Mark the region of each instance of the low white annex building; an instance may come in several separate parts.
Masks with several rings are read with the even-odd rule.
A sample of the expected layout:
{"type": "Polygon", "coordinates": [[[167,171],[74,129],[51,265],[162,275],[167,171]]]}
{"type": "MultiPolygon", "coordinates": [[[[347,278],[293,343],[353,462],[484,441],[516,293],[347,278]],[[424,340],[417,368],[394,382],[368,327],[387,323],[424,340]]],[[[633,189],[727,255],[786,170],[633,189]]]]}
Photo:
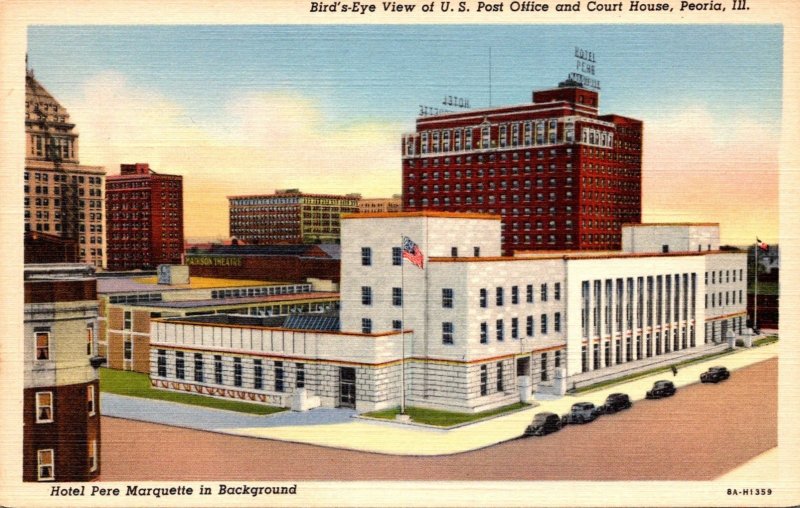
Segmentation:
{"type": "Polygon", "coordinates": [[[399,405],[403,396],[407,405],[467,412],[481,411],[520,401],[520,384],[546,390],[558,374],[571,382],[624,369],[626,374],[669,358],[699,355],[731,333],[742,334],[745,325],[746,253],[719,250],[718,224],[648,224],[623,227],[623,250],[615,252],[518,252],[512,257],[500,257],[500,216],[426,211],[399,213],[351,214],[343,215],[340,330],[330,331],[310,321],[304,327],[278,328],[252,318],[231,316],[215,321],[200,317],[154,320],[151,333],[151,378],[155,386],[282,405],[348,406],[364,412],[399,405]],[[415,243],[422,256],[404,255],[403,238],[415,243]],[[409,261],[420,259],[422,268],[409,261]]]}

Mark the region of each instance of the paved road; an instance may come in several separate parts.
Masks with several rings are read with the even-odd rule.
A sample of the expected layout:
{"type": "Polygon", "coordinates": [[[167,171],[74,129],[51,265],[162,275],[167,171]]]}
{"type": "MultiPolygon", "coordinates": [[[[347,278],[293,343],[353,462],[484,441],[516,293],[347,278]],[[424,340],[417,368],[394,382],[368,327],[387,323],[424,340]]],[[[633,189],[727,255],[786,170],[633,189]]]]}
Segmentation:
{"type": "Polygon", "coordinates": [[[522,439],[464,453],[435,457],[387,455],[228,435],[108,417],[102,420],[102,481],[166,480],[258,480],[262,481],[315,480],[711,480],[777,445],[777,358],[738,369],[728,381],[715,385],[696,384],[680,388],[678,394],[666,400],[637,402],[631,410],[603,417],[590,424],[570,427],[546,437],[522,439]]]}

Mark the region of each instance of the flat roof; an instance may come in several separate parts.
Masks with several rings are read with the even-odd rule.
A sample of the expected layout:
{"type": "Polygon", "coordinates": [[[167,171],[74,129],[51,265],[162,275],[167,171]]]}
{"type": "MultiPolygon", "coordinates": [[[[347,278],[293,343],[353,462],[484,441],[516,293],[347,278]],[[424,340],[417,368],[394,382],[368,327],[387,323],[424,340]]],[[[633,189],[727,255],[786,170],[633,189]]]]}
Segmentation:
{"type": "Polygon", "coordinates": [[[260,286],[269,286],[293,284],[282,282],[249,280],[245,279],[230,279],[203,277],[190,277],[190,284],[157,284],[157,277],[153,276],[146,277],[116,278],[98,278],[98,293],[170,291],[195,289],[232,288],[260,286]]]}
{"type": "Polygon", "coordinates": [[[458,212],[451,212],[427,210],[419,211],[395,212],[373,212],[351,213],[345,213],[341,215],[341,219],[358,219],[381,218],[399,218],[418,217],[441,218],[475,219],[486,220],[502,220],[501,215],[473,213],[467,212],[462,213],[458,212]]]}
{"type": "Polygon", "coordinates": [[[459,263],[482,262],[523,261],[551,260],[556,259],[570,260],[593,259],[636,258],[661,257],[700,256],[709,254],[730,253],[735,254],[738,252],[733,251],[729,252],[725,251],[687,251],[663,253],[657,252],[632,253],[616,251],[615,252],[599,251],[595,252],[589,251],[585,252],[565,251],[561,253],[551,251],[542,255],[538,255],[483,257],[430,257],[428,260],[433,263],[459,263]]]}
{"type": "Polygon", "coordinates": [[[621,227],[676,227],[699,226],[703,227],[712,226],[719,226],[719,223],[709,222],[669,222],[667,223],[623,223],[621,227]]]}
{"type": "Polygon", "coordinates": [[[209,307],[216,307],[232,305],[239,305],[263,303],[273,303],[292,302],[302,300],[307,300],[311,301],[320,300],[329,301],[340,297],[339,292],[308,292],[306,293],[298,293],[279,295],[260,296],[233,298],[206,299],[198,300],[174,301],[142,302],[117,304],[135,307],[146,307],[179,309],[209,307]]]}

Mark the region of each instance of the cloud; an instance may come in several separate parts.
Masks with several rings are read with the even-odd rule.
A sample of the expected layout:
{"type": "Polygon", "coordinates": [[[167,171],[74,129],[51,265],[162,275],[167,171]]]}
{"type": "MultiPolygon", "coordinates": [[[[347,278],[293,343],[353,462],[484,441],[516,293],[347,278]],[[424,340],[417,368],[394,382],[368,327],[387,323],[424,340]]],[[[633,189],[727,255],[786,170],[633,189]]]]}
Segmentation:
{"type": "Polygon", "coordinates": [[[155,171],[184,175],[185,234],[187,238],[214,238],[228,235],[228,195],[267,193],[280,188],[299,188],[306,192],[340,194],[359,192],[366,196],[387,196],[400,191],[400,137],[402,126],[366,120],[340,125],[326,119],[323,108],[311,99],[292,92],[250,94],[232,99],[216,118],[199,120],[193,110],[168,99],[158,92],[131,86],[122,75],[104,72],[85,85],[82,98],[67,106],[80,133],[80,156],[82,164],[105,165],[108,174],[117,174],[120,163],[147,162],[155,171]]]}
{"type": "Polygon", "coordinates": [[[751,242],[755,236],[776,239],[778,224],[778,155],[779,135],[768,126],[758,123],[756,115],[739,117],[731,120],[715,117],[706,107],[694,105],[645,122],[643,169],[643,204],[645,221],[705,221],[720,222],[724,241],[737,244],[751,242]]]}

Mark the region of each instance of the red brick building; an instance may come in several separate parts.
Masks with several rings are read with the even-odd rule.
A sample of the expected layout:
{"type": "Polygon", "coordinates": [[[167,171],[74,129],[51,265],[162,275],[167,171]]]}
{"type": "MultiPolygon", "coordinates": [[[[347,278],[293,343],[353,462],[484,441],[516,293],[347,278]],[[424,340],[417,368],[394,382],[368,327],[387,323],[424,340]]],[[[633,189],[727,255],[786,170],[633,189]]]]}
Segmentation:
{"type": "Polygon", "coordinates": [[[107,236],[107,266],[109,270],[147,269],[162,264],[177,264],[181,262],[184,244],[183,227],[183,207],[182,176],[156,173],[145,163],[121,164],[121,174],[106,177],[107,236]]]}
{"type": "Polygon", "coordinates": [[[416,132],[402,136],[403,206],[407,211],[427,209],[498,214],[502,216],[502,248],[507,255],[516,250],[608,250],[621,248],[621,224],[641,222],[641,185],[642,121],[611,114],[599,115],[599,94],[568,80],[554,89],[533,92],[532,104],[443,113],[416,118],[416,132]]]}

